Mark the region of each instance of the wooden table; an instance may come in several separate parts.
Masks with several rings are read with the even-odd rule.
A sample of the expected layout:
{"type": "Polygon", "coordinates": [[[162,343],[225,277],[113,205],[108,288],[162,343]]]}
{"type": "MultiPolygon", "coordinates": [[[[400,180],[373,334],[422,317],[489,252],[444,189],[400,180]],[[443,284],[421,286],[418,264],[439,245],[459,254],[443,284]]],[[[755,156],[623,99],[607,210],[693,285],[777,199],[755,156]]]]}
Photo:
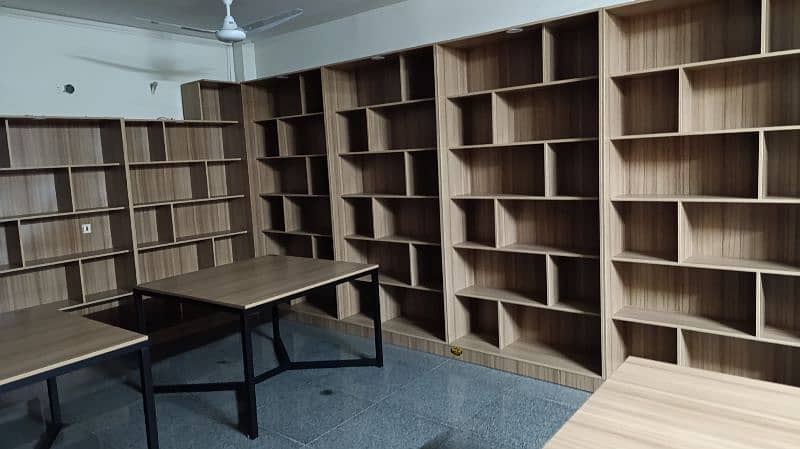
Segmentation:
{"type": "Polygon", "coordinates": [[[0,314],[0,394],[37,382],[46,381],[49,396],[50,422],[36,448],[50,447],[63,426],[56,377],[90,365],[138,351],[148,448],[158,449],[158,444],[148,337],[134,332],[104,324],[84,317],[69,314],[47,306],[40,306],[0,314]]]}
{"type": "Polygon", "coordinates": [[[373,265],[285,256],[267,256],[194,272],[140,285],[134,289],[134,300],[137,309],[140,332],[146,332],[145,315],[142,299],[143,295],[154,296],[182,302],[202,303],[239,316],[242,345],[244,382],[176,384],[155,386],[155,393],[176,393],[222,391],[237,391],[246,402],[247,416],[243,423],[244,431],[252,440],[258,437],[255,385],[287,370],[366,366],[383,366],[383,359],[379,295],[379,265],[373,265]],[[374,300],[375,357],[363,359],[314,361],[291,361],[280,336],[278,306],[321,289],[365,277],[371,276],[370,284],[374,300]],[[268,306],[272,312],[273,340],[274,350],[279,361],[279,366],[258,375],[254,373],[252,346],[252,318],[268,306]]]}
{"type": "Polygon", "coordinates": [[[576,413],[544,448],[549,449],[589,449],[602,448],[625,449],[670,449],[800,449],[800,389],[783,385],[635,358],[629,358],[576,413]]]}

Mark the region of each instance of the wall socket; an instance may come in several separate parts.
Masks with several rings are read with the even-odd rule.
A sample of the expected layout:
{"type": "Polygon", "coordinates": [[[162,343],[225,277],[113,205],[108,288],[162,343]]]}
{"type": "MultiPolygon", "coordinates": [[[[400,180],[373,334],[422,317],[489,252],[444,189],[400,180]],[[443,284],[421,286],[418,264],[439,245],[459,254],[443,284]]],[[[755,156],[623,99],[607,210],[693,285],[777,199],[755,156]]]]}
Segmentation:
{"type": "Polygon", "coordinates": [[[83,234],[91,234],[92,232],[92,225],[89,223],[85,224],[82,224],[81,226],[81,230],[83,234]]]}

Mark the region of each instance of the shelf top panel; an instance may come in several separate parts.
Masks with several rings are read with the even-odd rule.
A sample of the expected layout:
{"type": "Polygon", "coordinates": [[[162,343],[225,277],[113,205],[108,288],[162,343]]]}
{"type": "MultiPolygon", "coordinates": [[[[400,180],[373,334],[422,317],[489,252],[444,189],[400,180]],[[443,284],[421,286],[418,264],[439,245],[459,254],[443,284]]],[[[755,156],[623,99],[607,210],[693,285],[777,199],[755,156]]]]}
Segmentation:
{"type": "Polygon", "coordinates": [[[367,273],[378,268],[376,264],[365,264],[285,256],[266,256],[226,265],[202,270],[140,285],[136,288],[146,294],[165,295],[242,310],[249,309],[276,301],[345,279],[349,277],[367,273]]]}

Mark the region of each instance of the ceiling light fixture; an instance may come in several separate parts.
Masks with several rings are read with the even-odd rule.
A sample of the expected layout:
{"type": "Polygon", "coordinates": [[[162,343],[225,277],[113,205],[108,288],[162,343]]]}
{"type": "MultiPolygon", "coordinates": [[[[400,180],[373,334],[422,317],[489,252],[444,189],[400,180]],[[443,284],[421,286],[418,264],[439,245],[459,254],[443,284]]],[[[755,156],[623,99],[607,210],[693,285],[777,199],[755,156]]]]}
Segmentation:
{"type": "Polygon", "coordinates": [[[373,61],[381,61],[385,59],[385,56],[380,55],[376,55],[369,58],[373,61]]]}
{"type": "Polygon", "coordinates": [[[519,27],[512,27],[514,28],[510,28],[505,31],[508,34],[515,34],[520,33],[524,31],[524,29],[519,27]]]}

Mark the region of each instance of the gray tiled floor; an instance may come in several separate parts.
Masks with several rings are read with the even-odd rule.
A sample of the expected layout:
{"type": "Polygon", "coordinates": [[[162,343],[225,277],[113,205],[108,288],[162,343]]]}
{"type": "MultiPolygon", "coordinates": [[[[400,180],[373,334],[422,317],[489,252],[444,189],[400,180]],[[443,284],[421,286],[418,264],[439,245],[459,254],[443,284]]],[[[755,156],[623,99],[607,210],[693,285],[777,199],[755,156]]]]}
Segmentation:
{"type": "MultiPolygon", "coordinates": [[[[461,362],[389,345],[385,347],[385,368],[356,368],[286,372],[257,386],[260,438],[252,442],[237,430],[237,408],[233,393],[225,392],[200,394],[160,395],[156,398],[161,447],[165,449],[182,448],[283,448],[478,449],[540,448],[588,397],[586,393],[461,362]]],[[[136,388],[138,372],[132,359],[71,374],[60,378],[64,419],[69,424],[55,446],[60,449],[145,448],[141,400],[136,388]]],[[[155,382],[237,380],[241,378],[240,343],[237,334],[155,363],[154,374],[155,382]]],[[[31,448],[42,429],[42,416],[48,405],[43,384],[15,391],[0,397],[0,448],[31,448]]],[[[348,358],[372,354],[372,340],[339,334],[287,321],[282,328],[287,349],[294,359],[348,358]]],[[[260,327],[255,343],[257,372],[275,365],[269,325],[260,327]]]]}

